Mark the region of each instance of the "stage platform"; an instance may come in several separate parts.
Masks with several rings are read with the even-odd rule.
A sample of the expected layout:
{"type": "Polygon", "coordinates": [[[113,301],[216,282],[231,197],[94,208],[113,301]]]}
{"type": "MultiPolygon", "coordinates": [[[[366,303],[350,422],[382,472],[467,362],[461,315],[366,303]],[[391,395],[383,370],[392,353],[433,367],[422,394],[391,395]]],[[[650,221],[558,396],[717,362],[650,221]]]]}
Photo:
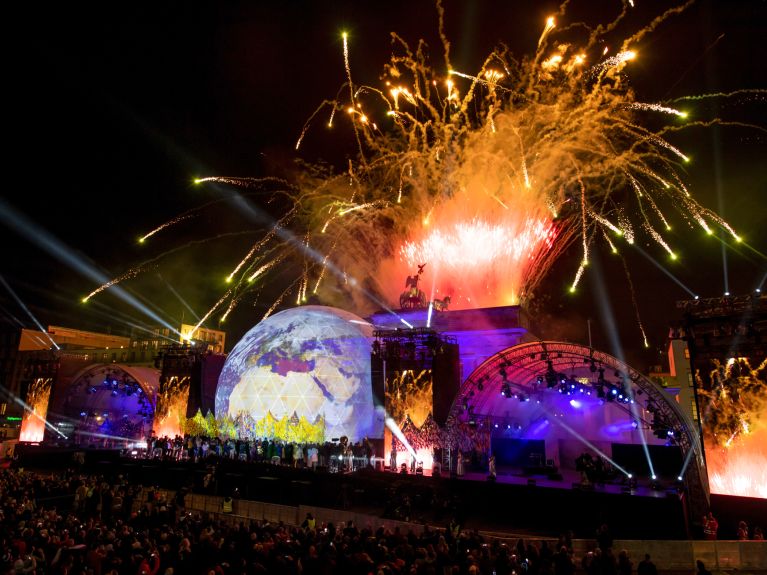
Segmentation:
{"type": "MultiPolygon", "coordinates": [[[[641,483],[630,489],[625,483],[607,482],[600,484],[584,485],[581,481],[580,473],[570,469],[560,469],[558,472],[562,479],[553,479],[547,474],[526,473],[524,469],[512,468],[497,470],[496,483],[529,486],[532,481],[535,487],[550,489],[576,489],[584,491],[593,491],[608,494],[628,494],[644,497],[666,498],[670,495],[676,495],[676,491],[672,485],[665,486],[661,483],[661,489],[652,489],[649,484],[645,485],[641,483]]],[[[487,473],[470,472],[465,474],[461,479],[467,480],[487,482],[487,473]]]]}
{"type": "MultiPolygon", "coordinates": [[[[608,523],[616,537],[631,539],[688,539],[684,498],[674,492],[658,492],[642,487],[627,493],[618,484],[584,489],[572,474],[564,473],[560,482],[542,477],[517,475],[501,469],[496,482],[487,481],[487,474],[470,472],[463,477],[407,475],[369,469],[345,474],[264,464],[245,463],[234,460],[220,460],[215,465],[216,482],[209,494],[226,495],[238,490],[241,498],[288,505],[320,505],[344,509],[357,509],[369,513],[400,519],[405,498],[409,501],[408,519],[435,525],[445,524],[456,515],[466,527],[554,536],[571,530],[576,537],[591,538],[601,524],[608,523]]],[[[174,490],[184,486],[203,493],[203,480],[213,462],[162,461],[118,457],[114,451],[86,450],[82,471],[112,477],[123,475],[132,481],[174,490]]],[[[33,469],[71,467],[72,451],[40,447],[23,449],[18,464],[33,469]]]]}

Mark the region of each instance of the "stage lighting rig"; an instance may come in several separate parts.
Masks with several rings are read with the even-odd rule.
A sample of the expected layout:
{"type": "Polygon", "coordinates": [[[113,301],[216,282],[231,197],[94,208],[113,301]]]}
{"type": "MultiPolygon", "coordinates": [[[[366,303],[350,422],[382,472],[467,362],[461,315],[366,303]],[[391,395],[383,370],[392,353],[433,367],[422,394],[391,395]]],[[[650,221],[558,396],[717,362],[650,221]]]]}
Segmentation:
{"type": "Polygon", "coordinates": [[[675,439],[675,433],[672,426],[664,419],[656,408],[655,410],[651,411],[653,416],[650,425],[650,427],[654,434],[657,438],[672,441],[675,439]]]}
{"type": "Polygon", "coordinates": [[[556,387],[558,383],[558,374],[554,371],[553,363],[550,359],[547,363],[547,369],[544,376],[547,384],[547,387],[550,388],[556,387]]]}

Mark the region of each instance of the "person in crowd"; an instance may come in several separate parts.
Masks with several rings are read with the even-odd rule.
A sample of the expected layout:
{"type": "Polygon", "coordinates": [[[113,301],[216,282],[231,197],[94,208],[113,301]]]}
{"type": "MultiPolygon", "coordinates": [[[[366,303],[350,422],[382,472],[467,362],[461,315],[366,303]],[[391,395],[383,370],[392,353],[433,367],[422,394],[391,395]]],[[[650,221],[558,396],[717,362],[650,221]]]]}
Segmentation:
{"type": "Polygon", "coordinates": [[[620,551],[618,558],[618,575],[632,575],[633,562],[630,560],[627,549],[624,549],[620,551]]]}
{"type": "Polygon", "coordinates": [[[650,554],[645,554],[644,559],[640,561],[637,567],[637,575],[657,575],[657,569],[655,565],[651,560],[650,554]]]}
{"type": "Polygon", "coordinates": [[[302,528],[309,531],[314,531],[316,527],[316,521],[312,513],[307,513],[305,518],[301,525],[302,528]]]}
{"type": "Polygon", "coordinates": [[[697,571],[697,575],[712,575],[710,571],[705,568],[705,564],[702,560],[698,560],[696,561],[697,571]]]}
{"type": "Polygon", "coordinates": [[[744,521],[739,521],[738,525],[737,536],[738,540],[743,541],[749,540],[749,532],[747,523],[744,521]]]}
{"type": "Polygon", "coordinates": [[[575,565],[567,547],[562,546],[559,551],[554,557],[554,575],[574,575],[575,571],[575,565]]]}
{"type": "Polygon", "coordinates": [[[596,538],[599,549],[603,552],[612,547],[613,543],[613,538],[609,528],[607,524],[602,524],[597,531],[596,538]]]}
{"type": "Polygon", "coordinates": [[[711,511],[703,518],[703,529],[704,539],[709,540],[716,540],[719,526],[718,522],[711,511]]]}

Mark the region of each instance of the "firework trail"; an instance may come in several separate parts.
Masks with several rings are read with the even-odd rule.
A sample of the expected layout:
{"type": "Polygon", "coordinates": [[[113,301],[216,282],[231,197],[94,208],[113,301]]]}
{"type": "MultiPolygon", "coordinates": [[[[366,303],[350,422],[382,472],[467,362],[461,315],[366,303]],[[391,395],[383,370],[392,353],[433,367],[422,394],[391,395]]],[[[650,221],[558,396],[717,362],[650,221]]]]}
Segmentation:
{"type": "MultiPolygon", "coordinates": [[[[403,280],[417,265],[428,261],[440,294],[450,294],[455,308],[515,304],[525,300],[564,249],[576,238],[581,238],[583,253],[573,289],[587,266],[589,246],[606,231],[612,241],[634,242],[634,231],[626,215],[642,210],[641,197],[651,208],[640,227],[664,251],[673,257],[673,250],[661,232],[671,228],[658,205],[675,205],[703,227],[715,223],[738,236],[692,199],[682,203],[677,198],[689,194],[674,168],[689,158],[661,135],[641,125],[641,113],[652,112],[684,119],[686,113],[664,105],[637,101],[623,79],[626,69],[637,56],[628,40],[617,54],[606,58],[595,52],[596,38],[591,34],[582,47],[556,43],[556,21],[548,19],[535,54],[517,62],[501,49],[488,56],[479,71],[469,73],[449,67],[449,45],[443,36],[446,74],[430,68],[421,47],[414,51],[399,37],[393,34],[394,45],[402,50],[385,66],[384,89],[361,87],[349,90],[349,102],[337,101],[333,109],[348,107],[357,138],[364,144],[364,160],[355,173],[355,206],[345,198],[342,175],[304,179],[300,184],[303,215],[312,245],[354,276],[363,278],[388,301],[397,301],[403,280]],[[391,119],[383,135],[371,127],[377,114],[391,119]],[[440,98],[439,87],[445,85],[447,98],[440,98]]],[[[636,41],[685,6],[669,9],[632,37],[636,41]]],[[[344,44],[344,60],[350,85],[348,43],[344,44]]],[[[324,266],[309,265],[309,271],[324,277],[324,266]]]]}
{"type": "Polygon", "coordinates": [[[636,299],[636,294],[630,272],[624,257],[620,257],[622,262],[626,276],[633,307],[638,326],[641,333],[644,347],[648,349],[649,344],[642,321],[638,303],[636,299]]]}
{"type": "MultiPolygon", "coordinates": [[[[322,101],[304,125],[295,146],[298,150],[318,113],[330,107],[330,125],[338,110],[352,126],[358,155],[343,173],[323,166],[302,165],[289,184],[252,178],[216,177],[197,179],[197,183],[216,182],[291,198],[290,234],[304,240],[286,241],[279,222],[243,255],[229,277],[231,286],[205,318],[224,305],[228,315],[252,287],[248,278],[274,273],[277,260],[298,274],[296,281],[283,291],[267,315],[293,290],[301,303],[309,289],[325,303],[355,307],[360,314],[375,310],[379,301],[398,302],[405,278],[426,262],[426,279],[441,296],[450,295],[453,309],[525,303],[554,263],[574,241],[581,241],[582,253],[571,289],[575,289],[588,263],[588,250],[603,242],[612,250],[635,241],[635,232],[642,232],[671,258],[675,252],[663,234],[671,229],[665,208],[672,207],[710,233],[714,224],[737,240],[738,236],[728,224],[692,199],[679,173],[689,157],[665,138],[680,129],[687,113],[666,104],[640,102],[627,81],[638,41],[691,3],[670,8],[622,42],[612,56],[603,47],[604,35],[615,30],[630,8],[627,2],[617,19],[595,28],[564,21],[567,2],[545,23],[533,54],[514,59],[505,47],[492,52],[476,70],[455,70],[450,63],[450,44],[444,33],[444,9],[437,1],[444,67],[431,68],[423,41],[414,49],[393,32],[393,57],[384,67],[381,86],[355,86],[351,73],[349,37],[343,34],[343,63],[346,79],[333,100],[322,101]],[[642,124],[649,112],[676,123],[655,130],[642,124]],[[642,221],[635,227],[629,219],[639,213],[642,221]]],[[[696,120],[686,126],[743,125],[719,120],[696,120]]]]}
{"type": "Polygon", "coordinates": [[[107,289],[124,281],[136,277],[150,268],[155,266],[159,261],[168,257],[178,252],[187,250],[193,246],[210,242],[227,237],[246,235],[252,235],[256,232],[249,230],[236,232],[227,232],[210,237],[191,241],[181,246],[177,246],[139,264],[120,275],[98,287],[82,299],[82,303],[87,303],[91,298],[107,289]]]}
{"type": "Polygon", "coordinates": [[[763,89],[745,89],[725,93],[719,92],[707,94],[682,96],[671,100],[671,102],[694,101],[710,99],[725,99],[733,97],[738,97],[739,99],[746,96],[746,100],[751,99],[755,99],[763,102],[767,96],[767,90],[763,89]]]}
{"type": "Polygon", "coordinates": [[[144,243],[146,240],[164,229],[177,223],[191,218],[194,215],[190,214],[183,214],[159,226],[140,238],[138,239],[139,243],[144,243]]]}
{"type": "Polygon", "coordinates": [[[125,280],[130,279],[135,277],[145,270],[148,264],[148,261],[131,269],[119,276],[103,284],[91,292],[82,299],[82,303],[87,303],[91,298],[105,290],[125,280]]]}
{"type": "Polygon", "coordinates": [[[633,109],[638,110],[643,110],[664,113],[677,116],[683,118],[687,118],[689,113],[668,107],[659,104],[643,103],[633,103],[629,106],[633,109]]]}

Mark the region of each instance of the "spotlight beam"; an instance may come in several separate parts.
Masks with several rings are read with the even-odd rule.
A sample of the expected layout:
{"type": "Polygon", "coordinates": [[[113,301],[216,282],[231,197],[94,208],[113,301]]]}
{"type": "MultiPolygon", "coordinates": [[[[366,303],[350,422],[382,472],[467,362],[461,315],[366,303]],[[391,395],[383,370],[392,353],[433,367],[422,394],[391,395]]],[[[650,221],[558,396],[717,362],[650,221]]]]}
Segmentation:
{"type": "Polygon", "coordinates": [[[192,315],[195,321],[199,321],[200,318],[194,310],[188,303],[180,294],[162,275],[158,273],[158,277],[163,281],[171,292],[179,301],[192,315]]]}
{"type": "MultiPolygon", "coordinates": [[[[49,232],[32,221],[0,198],[0,220],[17,233],[59,261],[65,264],[85,277],[100,285],[111,281],[108,277],[49,232]]],[[[180,335],[177,329],[169,324],[125,290],[117,286],[113,286],[113,291],[117,297],[165,327],[180,335]]]]}
{"type": "Polygon", "coordinates": [[[549,419],[554,421],[554,423],[564,429],[576,439],[597,453],[628,477],[633,475],[625,469],[599,449],[592,443],[582,436],[568,425],[543,408],[547,413],[550,416],[549,419]]]}
{"type": "Polygon", "coordinates": [[[692,457],[694,451],[693,449],[689,449],[687,454],[683,463],[683,465],[678,475],[678,477],[680,477],[684,478],[686,470],[692,458],[692,457]]]}
{"type": "Polygon", "coordinates": [[[675,283],[688,293],[690,296],[694,297],[697,295],[691,290],[669,271],[635,243],[631,246],[642,255],[649,261],[657,268],[661,271],[675,283]]]}
{"type": "Polygon", "coordinates": [[[21,400],[18,396],[11,394],[12,399],[18,404],[22,406],[24,410],[34,417],[43,422],[44,425],[58,434],[65,439],[69,438],[47,421],[47,419],[41,417],[36,413],[34,411],[32,407],[28,405],[25,401],[21,400]]]}
{"type": "MultiPolygon", "coordinates": [[[[615,317],[612,311],[608,294],[603,281],[597,281],[595,287],[598,296],[598,300],[602,317],[606,324],[607,331],[615,357],[621,361],[624,365],[626,364],[617,326],[615,321],[615,317]]],[[[629,409],[633,418],[638,421],[639,419],[635,402],[633,396],[633,391],[631,387],[631,382],[626,385],[622,385],[624,393],[628,393],[630,401],[629,409]]],[[[654,469],[647,444],[644,434],[640,432],[639,435],[648,466],[653,477],[655,474],[654,469]]],[[[601,279],[601,266],[599,266],[599,261],[595,259],[595,272],[599,273],[601,279]]]]}
{"type": "Polygon", "coordinates": [[[34,315],[19,297],[7,282],[4,277],[0,274],[0,281],[16,302],[30,318],[34,323],[46,336],[49,339],[52,346],[59,350],[60,348],[47,331],[41,324],[34,315]]]}
{"type": "Polygon", "coordinates": [[[90,437],[104,438],[107,439],[120,440],[134,442],[141,441],[136,438],[132,437],[126,437],[101,433],[85,431],[76,431],[76,434],[79,435],[90,437]]]}
{"type": "MultiPolygon", "coordinates": [[[[634,421],[641,421],[642,419],[639,414],[636,402],[634,399],[634,394],[630,383],[624,391],[624,392],[628,393],[630,400],[629,407],[634,421]]],[[[647,444],[645,439],[643,430],[638,430],[642,445],[650,471],[652,479],[655,479],[656,475],[647,444]]]]}
{"type": "Polygon", "coordinates": [[[405,437],[401,430],[394,420],[388,414],[385,419],[385,423],[387,427],[397,438],[405,447],[407,451],[412,455],[410,456],[416,457],[416,453],[405,437]]]}

